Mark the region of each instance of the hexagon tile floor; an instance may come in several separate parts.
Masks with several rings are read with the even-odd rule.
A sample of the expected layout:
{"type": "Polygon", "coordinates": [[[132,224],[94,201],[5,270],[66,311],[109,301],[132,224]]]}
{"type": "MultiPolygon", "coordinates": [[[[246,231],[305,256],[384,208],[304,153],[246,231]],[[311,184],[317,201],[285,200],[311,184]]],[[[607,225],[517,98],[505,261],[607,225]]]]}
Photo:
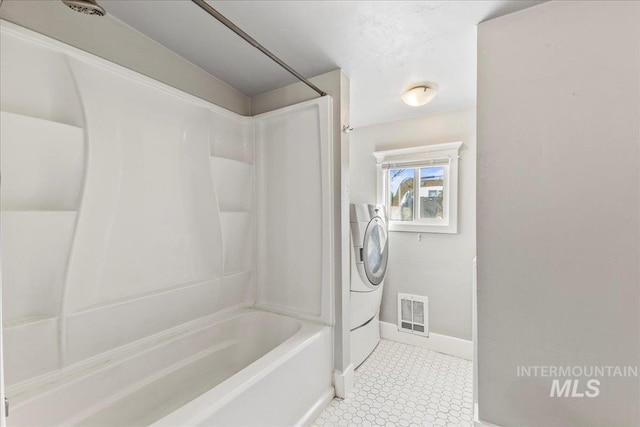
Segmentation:
{"type": "Polygon", "coordinates": [[[353,391],[344,399],[333,399],[312,426],[473,426],[472,379],[472,362],[422,348],[386,340],[382,340],[372,354],[355,372],[355,382],[353,391]]]}

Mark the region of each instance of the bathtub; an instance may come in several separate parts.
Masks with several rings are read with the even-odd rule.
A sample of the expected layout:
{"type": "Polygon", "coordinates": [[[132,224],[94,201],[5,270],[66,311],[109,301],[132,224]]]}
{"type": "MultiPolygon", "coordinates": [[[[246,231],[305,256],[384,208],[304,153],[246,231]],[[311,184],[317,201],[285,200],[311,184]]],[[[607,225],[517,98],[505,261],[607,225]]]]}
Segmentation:
{"type": "Polygon", "coordinates": [[[8,390],[12,405],[8,426],[15,426],[245,426],[289,426],[310,424],[335,393],[331,385],[332,363],[331,329],[327,326],[254,309],[245,309],[231,313],[201,319],[65,369],[59,373],[8,390]]]}

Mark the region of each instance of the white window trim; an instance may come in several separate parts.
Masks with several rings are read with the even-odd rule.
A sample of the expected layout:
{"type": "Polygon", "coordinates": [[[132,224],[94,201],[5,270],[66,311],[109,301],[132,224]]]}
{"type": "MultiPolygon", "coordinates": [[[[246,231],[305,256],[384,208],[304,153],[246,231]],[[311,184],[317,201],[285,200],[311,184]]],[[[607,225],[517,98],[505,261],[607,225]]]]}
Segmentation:
{"type": "Polygon", "coordinates": [[[427,221],[415,220],[410,222],[398,221],[388,221],[390,231],[420,232],[457,234],[458,200],[458,168],[459,152],[462,142],[452,142],[439,144],[374,152],[377,166],[377,203],[385,205],[390,213],[388,197],[388,167],[413,167],[428,166],[437,161],[448,161],[445,171],[448,184],[448,191],[445,195],[444,205],[446,220],[436,224],[427,221]]]}

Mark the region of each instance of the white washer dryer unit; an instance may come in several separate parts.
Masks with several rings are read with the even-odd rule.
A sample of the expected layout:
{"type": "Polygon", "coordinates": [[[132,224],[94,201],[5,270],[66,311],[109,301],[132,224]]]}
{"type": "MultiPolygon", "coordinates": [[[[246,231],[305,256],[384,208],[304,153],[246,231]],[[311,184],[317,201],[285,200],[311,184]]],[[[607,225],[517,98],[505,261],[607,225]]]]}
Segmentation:
{"type": "Polygon", "coordinates": [[[359,366],[371,353],[380,341],[379,315],[384,279],[387,267],[388,253],[388,241],[387,236],[386,213],[384,206],[367,204],[352,204],[350,208],[351,234],[351,298],[350,303],[351,317],[350,321],[351,329],[351,356],[354,366],[359,366]]]}

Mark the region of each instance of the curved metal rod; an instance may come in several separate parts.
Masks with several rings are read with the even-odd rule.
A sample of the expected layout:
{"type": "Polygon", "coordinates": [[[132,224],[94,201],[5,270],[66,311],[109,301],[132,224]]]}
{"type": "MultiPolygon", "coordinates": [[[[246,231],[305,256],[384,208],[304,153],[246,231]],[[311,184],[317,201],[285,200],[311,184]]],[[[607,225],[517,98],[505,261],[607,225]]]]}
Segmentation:
{"type": "Polygon", "coordinates": [[[228,28],[241,37],[246,41],[271,59],[286,70],[308,86],[322,96],[327,94],[320,89],[296,71],[276,56],[227,18],[211,6],[204,0],[191,0],[197,5],[228,28]]]}

